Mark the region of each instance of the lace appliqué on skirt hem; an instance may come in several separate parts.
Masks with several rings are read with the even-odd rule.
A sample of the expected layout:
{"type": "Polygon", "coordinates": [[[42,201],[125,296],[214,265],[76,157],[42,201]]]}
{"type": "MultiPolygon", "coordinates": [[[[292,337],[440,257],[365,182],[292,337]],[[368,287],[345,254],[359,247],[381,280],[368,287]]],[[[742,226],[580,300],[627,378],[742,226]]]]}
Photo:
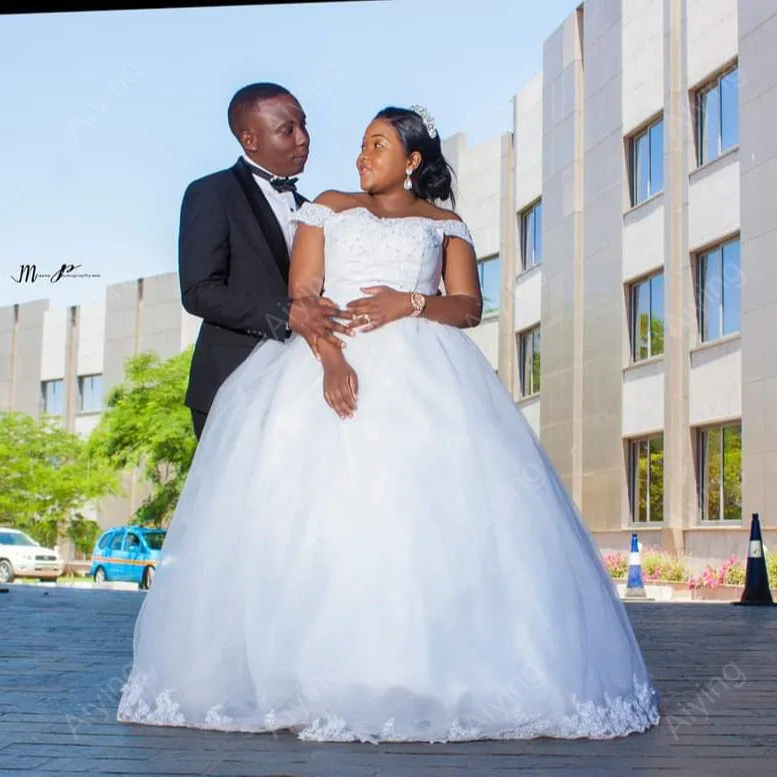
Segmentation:
{"type": "Polygon", "coordinates": [[[117,721],[150,725],[187,727],[230,732],[268,733],[291,729],[301,740],[324,742],[420,742],[439,743],[481,740],[521,740],[541,737],[564,738],[610,739],[644,731],[659,723],[658,694],[654,687],[635,678],[633,695],[627,697],[605,698],[605,704],[573,701],[575,713],[555,722],[514,709],[496,721],[493,710],[484,709],[482,718],[489,718],[488,724],[478,723],[478,713],[469,715],[469,719],[453,719],[444,731],[438,724],[433,732],[428,722],[420,721],[411,727],[397,725],[394,718],[388,719],[378,731],[366,731],[335,714],[312,716],[301,714],[299,707],[288,716],[282,716],[271,710],[263,716],[262,722],[235,720],[223,711],[223,705],[214,705],[198,720],[187,720],[175,699],[175,693],[171,688],[160,692],[150,704],[144,693],[149,683],[134,668],[123,690],[117,714],[117,721]]]}

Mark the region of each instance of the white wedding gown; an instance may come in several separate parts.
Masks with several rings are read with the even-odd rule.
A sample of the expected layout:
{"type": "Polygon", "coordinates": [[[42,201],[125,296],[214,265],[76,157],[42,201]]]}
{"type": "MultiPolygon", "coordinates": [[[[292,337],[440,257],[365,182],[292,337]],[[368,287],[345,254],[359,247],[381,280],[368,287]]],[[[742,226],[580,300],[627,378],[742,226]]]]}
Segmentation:
{"type": "MultiPolygon", "coordinates": [[[[462,330],[423,319],[406,318],[348,340],[345,355],[358,374],[360,389],[355,417],[342,421],[322,398],[322,368],[302,338],[260,344],[219,390],[169,530],[155,581],[142,606],[135,629],[133,666],[120,698],[119,721],[255,732],[291,728],[303,739],[323,741],[441,741],[551,737],[609,738],[642,731],[659,722],[658,698],[626,614],[593,541],[535,435],[479,349],[462,330]]],[[[342,304],[363,294],[359,287],[382,284],[432,294],[439,288],[443,236],[472,240],[464,223],[423,218],[380,219],[362,207],[337,214],[321,205],[305,204],[296,219],[325,230],[326,295],[342,304]]]]}

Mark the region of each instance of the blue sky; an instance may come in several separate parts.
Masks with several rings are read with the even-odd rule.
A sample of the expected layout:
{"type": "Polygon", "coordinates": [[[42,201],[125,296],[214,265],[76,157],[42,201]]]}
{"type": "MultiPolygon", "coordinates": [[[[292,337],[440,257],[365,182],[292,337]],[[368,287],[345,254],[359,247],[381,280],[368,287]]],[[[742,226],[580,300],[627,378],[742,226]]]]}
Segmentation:
{"type": "Polygon", "coordinates": [[[472,146],[510,129],[509,99],[541,68],[543,42],[577,6],[579,0],[391,0],[381,1],[34,15],[4,17],[0,32],[0,203],[1,262],[0,306],[46,297],[58,305],[100,301],[107,284],[175,270],[180,197],[188,181],[233,163],[241,151],[226,126],[226,106],[235,89],[254,80],[274,80],[288,87],[300,100],[308,115],[312,138],[311,157],[299,187],[310,198],[326,188],[357,189],[355,162],[365,125],[385,105],[424,104],[434,116],[443,138],[463,131],[472,146]],[[63,263],[80,264],[80,271],[101,276],[21,285],[10,280],[25,263],[36,263],[39,272],[53,272],[63,263]]]}

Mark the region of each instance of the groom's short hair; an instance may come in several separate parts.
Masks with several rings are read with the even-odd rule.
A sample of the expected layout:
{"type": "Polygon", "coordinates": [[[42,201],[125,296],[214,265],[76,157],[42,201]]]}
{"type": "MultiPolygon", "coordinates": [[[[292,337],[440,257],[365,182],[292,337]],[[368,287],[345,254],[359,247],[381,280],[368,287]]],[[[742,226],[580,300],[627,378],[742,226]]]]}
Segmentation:
{"type": "Polygon", "coordinates": [[[258,82],[243,87],[236,92],[229,103],[228,112],[228,120],[230,129],[237,139],[244,127],[245,116],[262,101],[284,95],[291,95],[290,91],[284,87],[274,83],[266,82],[258,82]]]}

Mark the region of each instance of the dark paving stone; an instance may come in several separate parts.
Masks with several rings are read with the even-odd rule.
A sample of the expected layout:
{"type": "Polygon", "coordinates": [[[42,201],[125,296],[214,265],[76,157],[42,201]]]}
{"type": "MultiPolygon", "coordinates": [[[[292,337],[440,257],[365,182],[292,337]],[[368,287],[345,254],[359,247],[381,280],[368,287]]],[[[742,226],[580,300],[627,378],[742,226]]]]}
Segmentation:
{"type": "Polygon", "coordinates": [[[777,766],[777,609],[742,608],[721,604],[628,603],[627,610],[662,697],[662,725],[646,733],[614,741],[541,740],[440,745],[400,744],[374,746],[355,743],[304,743],[287,733],[274,735],[237,734],[119,724],[114,719],[121,687],[130,667],[133,623],[144,594],[137,592],[88,590],[15,586],[0,601],[0,776],[5,777],[57,777],[206,775],[210,777],[450,777],[518,774],[523,777],[653,777],[773,777],[777,766]]]}

